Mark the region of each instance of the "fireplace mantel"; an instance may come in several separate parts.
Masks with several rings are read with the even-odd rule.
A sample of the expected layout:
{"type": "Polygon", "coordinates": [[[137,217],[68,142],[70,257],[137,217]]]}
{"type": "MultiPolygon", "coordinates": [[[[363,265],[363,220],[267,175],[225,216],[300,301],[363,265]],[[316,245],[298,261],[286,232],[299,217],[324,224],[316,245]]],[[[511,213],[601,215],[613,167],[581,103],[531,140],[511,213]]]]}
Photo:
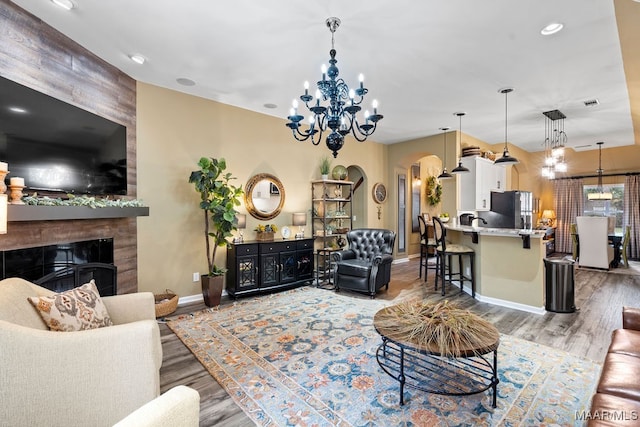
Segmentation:
{"type": "Polygon", "coordinates": [[[149,216],[149,207],[114,207],[92,208],[84,206],[45,206],[23,205],[8,205],[8,222],[29,221],[67,220],[123,218],[145,216],[149,216]]]}

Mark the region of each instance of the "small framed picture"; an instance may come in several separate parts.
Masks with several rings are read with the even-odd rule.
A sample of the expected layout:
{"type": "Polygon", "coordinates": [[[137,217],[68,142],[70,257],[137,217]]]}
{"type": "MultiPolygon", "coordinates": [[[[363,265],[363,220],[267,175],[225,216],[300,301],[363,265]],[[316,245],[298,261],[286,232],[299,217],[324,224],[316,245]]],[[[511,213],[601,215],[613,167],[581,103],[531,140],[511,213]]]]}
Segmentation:
{"type": "Polygon", "coordinates": [[[270,194],[273,195],[279,195],[280,193],[278,188],[274,183],[270,183],[270,194]]]}

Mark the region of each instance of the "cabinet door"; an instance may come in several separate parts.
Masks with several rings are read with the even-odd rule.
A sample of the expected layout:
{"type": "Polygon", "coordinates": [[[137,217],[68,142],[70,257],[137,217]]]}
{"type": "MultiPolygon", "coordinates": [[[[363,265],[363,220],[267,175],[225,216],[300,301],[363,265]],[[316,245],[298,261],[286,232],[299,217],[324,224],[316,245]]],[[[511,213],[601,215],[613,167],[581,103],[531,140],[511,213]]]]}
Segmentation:
{"type": "Polygon", "coordinates": [[[476,165],[474,157],[463,157],[461,160],[462,164],[470,170],[470,172],[458,175],[460,182],[459,198],[458,205],[460,210],[465,211],[473,211],[476,207],[476,165]]]}
{"type": "Polygon", "coordinates": [[[279,268],[280,272],[279,283],[283,284],[291,282],[296,281],[297,263],[296,251],[289,251],[280,253],[279,258],[279,268]]]}
{"type": "Polygon", "coordinates": [[[261,287],[263,288],[277,285],[279,282],[279,253],[267,253],[269,254],[260,255],[260,267],[261,287]]]}
{"type": "Polygon", "coordinates": [[[494,191],[501,191],[501,192],[506,190],[506,167],[499,165],[493,165],[492,168],[493,173],[493,177],[491,185],[491,190],[494,191]]]}
{"type": "Polygon", "coordinates": [[[481,211],[486,211],[490,209],[490,193],[494,177],[493,174],[492,164],[490,161],[480,158],[476,158],[476,210],[481,211]]]}
{"type": "Polygon", "coordinates": [[[249,256],[241,256],[236,259],[236,291],[246,290],[256,288],[258,287],[258,259],[257,255],[251,255],[249,256]]]}
{"type": "Polygon", "coordinates": [[[296,254],[296,280],[305,280],[313,278],[313,250],[305,250],[303,251],[298,251],[296,254]]]}

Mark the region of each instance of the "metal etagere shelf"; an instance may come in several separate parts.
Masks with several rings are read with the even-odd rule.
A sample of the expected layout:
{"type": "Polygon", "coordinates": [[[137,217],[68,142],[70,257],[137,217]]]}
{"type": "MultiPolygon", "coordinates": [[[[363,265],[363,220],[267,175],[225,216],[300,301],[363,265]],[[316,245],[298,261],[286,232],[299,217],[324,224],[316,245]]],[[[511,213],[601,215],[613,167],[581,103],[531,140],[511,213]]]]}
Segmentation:
{"type": "Polygon", "coordinates": [[[318,180],[311,183],[312,206],[312,233],[315,238],[316,266],[316,285],[323,287],[332,287],[333,266],[331,260],[331,253],[346,246],[346,233],[352,229],[352,208],[353,182],[342,180],[318,180]]]}

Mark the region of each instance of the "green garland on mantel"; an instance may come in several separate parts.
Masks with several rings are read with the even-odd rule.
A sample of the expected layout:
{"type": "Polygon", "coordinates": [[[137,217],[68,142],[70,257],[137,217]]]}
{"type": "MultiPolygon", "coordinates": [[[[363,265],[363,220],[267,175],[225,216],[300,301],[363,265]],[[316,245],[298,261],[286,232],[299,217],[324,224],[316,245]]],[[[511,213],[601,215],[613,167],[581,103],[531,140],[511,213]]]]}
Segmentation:
{"type": "Polygon", "coordinates": [[[429,205],[434,206],[440,203],[442,194],[442,187],[435,176],[429,176],[427,180],[426,187],[426,195],[429,205]]]}
{"type": "Polygon", "coordinates": [[[77,206],[88,207],[94,209],[98,208],[117,207],[122,208],[143,207],[143,202],[137,199],[129,200],[119,199],[99,198],[83,195],[77,196],[70,194],[67,195],[68,199],[56,198],[51,198],[46,196],[42,197],[38,197],[36,192],[31,196],[26,196],[21,199],[26,205],[39,206],[77,206]]]}

